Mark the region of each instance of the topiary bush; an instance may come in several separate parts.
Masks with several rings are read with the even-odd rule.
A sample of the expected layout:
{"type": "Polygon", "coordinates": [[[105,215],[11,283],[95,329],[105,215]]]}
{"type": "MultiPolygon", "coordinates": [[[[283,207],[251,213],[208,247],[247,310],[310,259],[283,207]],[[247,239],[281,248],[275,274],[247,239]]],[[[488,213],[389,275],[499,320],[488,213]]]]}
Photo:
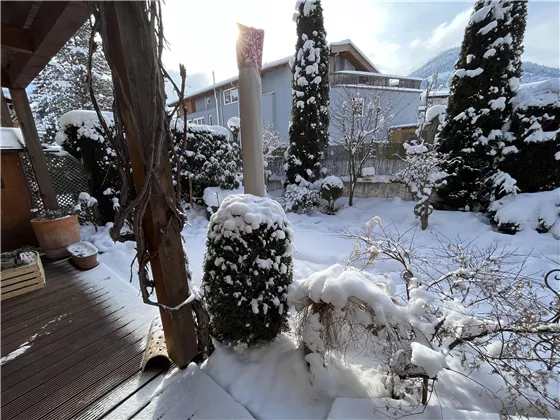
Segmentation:
{"type": "MultiPolygon", "coordinates": [[[[188,181],[192,180],[194,197],[202,197],[204,189],[208,187],[218,187],[229,190],[238,188],[237,172],[240,166],[240,150],[238,144],[229,142],[229,134],[216,128],[202,125],[187,124],[187,131],[186,140],[183,139],[184,123],[182,119],[177,119],[171,122],[171,130],[174,137],[174,143],[169,153],[175,163],[174,155],[178,154],[181,167],[179,172],[183,195],[187,198],[189,192],[188,181]]],[[[177,169],[175,164],[173,170],[174,181],[176,182],[177,169]]]]}
{"type": "Polygon", "coordinates": [[[335,203],[343,194],[344,186],[343,181],[339,178],[335,176],[331,175],[322,180],[320,188],[320,193],[322,198],[328,202],[327,207],[327,214],[334,214],[336,211],[335,203]]]}
{"type": "Polygon", "coordinates": [[[204,266],[203,285],[210,315],[213,334],[218,341],[227,344],[241,344],[254,345],[274,339],[287,325],[287,291],[293,275],[292,255],[293,251],[290,223],[280,205],[275,200],[244,194],[227,196],[212,216],[209,223],[204,266]]]}

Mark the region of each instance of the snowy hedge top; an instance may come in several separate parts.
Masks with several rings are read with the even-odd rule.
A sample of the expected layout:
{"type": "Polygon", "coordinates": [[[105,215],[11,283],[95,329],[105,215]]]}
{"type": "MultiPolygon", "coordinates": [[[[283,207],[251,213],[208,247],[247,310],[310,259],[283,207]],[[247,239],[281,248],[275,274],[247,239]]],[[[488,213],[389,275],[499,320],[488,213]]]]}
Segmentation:
{"type": "MultiPolygon", "coordinates": [[[[209,134],[213,136],[221,135],[229,139],[229,132],[224,127],[214,125],[212,126],[187,123],[187,131],[191,133],[209,134]]],[[[178,133],[183,133],[185,125],[183,119],[179,117],[180,118],[173,118],[170,123],[170,128],[178,133]]]]}
{"type": "MultiPolygon", "coordinates": [[[[59,120],[60,129],[55,138],[55,140],[60,146],[67,138],[65,131],[69,127],[74,127],[78,128],[78,138],[85,137],[102,142],[105,141],[103,137],[98,131],[101,127],[98,116],[95,111],[81,110],[75,110],[65,113],[59,120]]],[[[107,125],[110,127],[114,127],[114,120],[113,113],[103,111],[102,115],[107,125]]]]}
{"type": "Polygon", "coordinates": [[[25,145],[25,141],[24,140],[20,129],[11,127],[0,127],[0,149],[7,150],[22,150],[25,145]]]}
{"type": "Polygon", "coordinates": [[[264,227],[268,229],[271,228],[276,230],[271,236],[281,239],[288,237],[291,241],[292,233],[289,221],[286,216],[284,211],[278,202],[267,197],[259,197],[248,194],[239,194],[237,195],[229,195],[224,199],[217,212],[212,215],[209,227],[213,225],[213,232],[209,234],[209,238],[217,239],[221,237],[232,237],[252,233],[252,231],[264,227]]]}
{"type": "Polygon", "coordinates": [[[518,109],[525,110],[530,107],[542,107],[551,105],[556,108],[560,108],[560,79],[556,78],[557,79],[550,79],[545,81],[521,85],[516,95],[512,101],[514,109],[518,109]]]}
{"type": "Polygon", "coordinates": [[[330,175],[320,181],[320,184],[321,188],[331,189],[332,188],[338,188],[343,189],[344,187],[343,181],[338,177],[333,175],[330,175]]]}

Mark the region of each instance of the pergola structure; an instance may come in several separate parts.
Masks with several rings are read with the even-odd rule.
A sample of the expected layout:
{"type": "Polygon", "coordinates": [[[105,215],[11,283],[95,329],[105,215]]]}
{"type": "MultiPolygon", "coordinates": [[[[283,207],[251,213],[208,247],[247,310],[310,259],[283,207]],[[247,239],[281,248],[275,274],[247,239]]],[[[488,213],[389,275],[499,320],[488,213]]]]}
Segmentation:
{"type": "MultiPolygon", "coordinates": [[[[1,1],[1,86],[9,89],[31,162],[35,172],[41,196],[46,209],[57,209],[58,205],[51,181],[25,89],[64,45],[84,23],[88,16],[86,5],[82,2],[1,1]]],[[[3,94],[2,97],[2,126],[11,126],[12,122],[3,94]]]]}
{"type": "MultiPolygon", "coordinates": [[[[85,2],[56,1],[1,1],[1,86],[9,89],[27,149],[36,177],[45,208],[53,210],[59,208],[25,89],[88,18],[88,9],[85,2]]],[[[146,25],[145,12],[139,5],[132,2],[98,2],[104,23],[104,49],[112,52],[117,58],[112,69],[113,76],[122,80],[125,100],[136,106],[137,113],[123,116],[124,131],[127,137],[136,191],[142,191],[145,183],[144,165],[139,150],[152,147],[153,137],[149,124],[154,114],[154,96],[163,95],[163,86],[153,86],[150,78],[156,68],[145,58],[154,56],[155,46],[147,42],[143,44],[137,39],[142,25],[146,25]]],[[[170,217],[164,205],[172,188],[171,174],[168,161],[164,159],[156,176],[161,191],[151,194],[142,223],[149,245],[150,261],[158,302],[173,308],[186,301],[189,294],[180,228],[171,229],[163,238],[161,232],[168,227],[170,217]]],[[[180,367],[186,367],[198,351],[190,304],[184,304],[172,314],[163,310],[160,311],[170,358],[180,367]]],[[[2,94],[2,125],[12,126],[6,117],[7,105],[2,94]]]]}

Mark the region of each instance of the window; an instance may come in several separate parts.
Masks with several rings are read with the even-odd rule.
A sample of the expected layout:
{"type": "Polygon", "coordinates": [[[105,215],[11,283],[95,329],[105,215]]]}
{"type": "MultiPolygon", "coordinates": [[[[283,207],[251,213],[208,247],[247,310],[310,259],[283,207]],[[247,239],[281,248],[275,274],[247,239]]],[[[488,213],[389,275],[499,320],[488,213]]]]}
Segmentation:
{"type": "Polygon", "coordinates": [[[238,102],[238,90],[237,88],[233,88],[224,91],[224,103],[227,104],[234,103],[238,102]]]}
{"type": "Polygon", "coordinates": [[[193,120],[193,124],[196,125],[204,125],[204,117],[197,117],[199,118],[194,118],[193,120]]]}
{"type": "Polygon", "coordinates": [[[207,109],[211,107],[211,97],[206,97],[205,100],[205,109],[207,109]]]}
{"type": "Polygon", "coordinates": [[[212,114],[209,114],[208,117],[209,125],[212,125],[213,123],[212,118],[212,114]]]}

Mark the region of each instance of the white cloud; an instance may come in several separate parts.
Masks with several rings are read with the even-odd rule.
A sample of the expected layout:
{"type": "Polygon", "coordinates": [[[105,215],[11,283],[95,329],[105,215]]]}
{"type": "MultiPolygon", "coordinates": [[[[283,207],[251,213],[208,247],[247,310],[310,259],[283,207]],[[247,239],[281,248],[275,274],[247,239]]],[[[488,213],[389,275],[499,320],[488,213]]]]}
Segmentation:
{"type": "Polygon", "coordinates": [[[446,49],[460,44],[463,38],[466,26],[469,20],[469,18],[472,12],[472,8],[469,8],[457,14],[450,23],[445,22],[441,24],[435,29],[427,40],[423,42],[423,45],[432,50],[446,49]]]}

